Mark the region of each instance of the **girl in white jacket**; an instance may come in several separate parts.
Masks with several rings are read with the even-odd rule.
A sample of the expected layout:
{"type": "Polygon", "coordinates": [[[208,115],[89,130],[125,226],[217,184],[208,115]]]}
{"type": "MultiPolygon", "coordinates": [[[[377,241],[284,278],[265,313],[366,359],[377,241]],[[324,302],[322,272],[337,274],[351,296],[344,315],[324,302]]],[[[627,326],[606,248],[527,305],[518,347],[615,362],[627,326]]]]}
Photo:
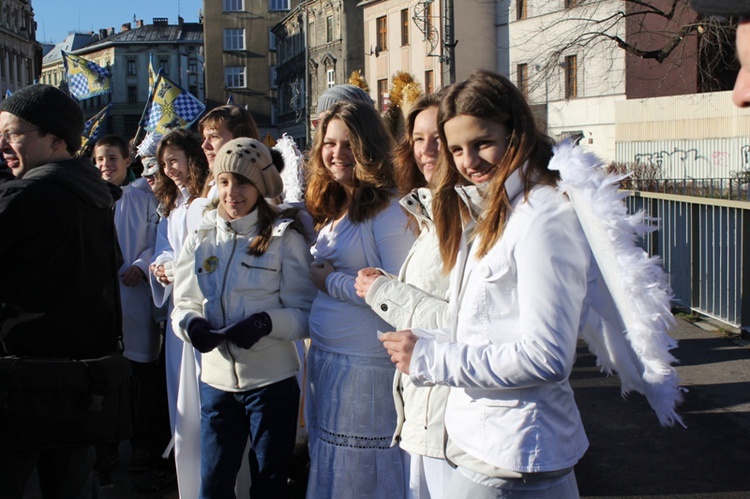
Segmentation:
{"type": "MultiPolygon", "coordinates": [[[[359,271],[355,285],[357,292],[380,317],[397,329],[416,327],[431,329],[445,327],[448,323],[448,273],[443,269],[436,230],[432,218],[432,189],[437,176],[439,145],[437,122],[439,94],[422,95],[414,104],[406,117],[405,135],[397,147],[394,159],[399,188],[403,195],[400,205],[415,218],[411,223],[418,228],[419,234],[397,276],[385,273],[380,269],[369,267],[359,271]]],[[[396,371],[392,392],[399,420],[391,445],[399,445],[404,452],[407,469],[407,498],[412,499],[441,499],[453,470],[444,458],[444,413],[449,387],[441,386],[417,387],[401,371],[396,371]]]]}
{"type": "MultiPolygon", "coordinates": [[[[574,362],[579,323],[586,309],[587,285],[592,268],[591,253],[571,205],[554,187],[559,176],[547,168],[552,153],[551,141],[537,130],[532,114],[521,93],[507,80],[491,73],[479,72],[451,88],[442,102],[437,120],[445,158],[452,170],[479,187],[473,192],[462,189],[461,214],[480,213],[470,241],[462,240],[458,208],[439,203],[434,214],[441,238],[441,251],[459,255],[451,277],[451,323],[446,330],[452,342],[439,342],[417,330],[384,334],[384,344],[398,368],[419,385],[441,384],[452,387],[446,408],[447,458],[458,466],[445,497],[469,499],[504,497],[577,498],[578,492],[573,467],[588,446],[568,378],[574,362]]],[[[438,186],[436,197],[455,188],[445,182],[438,186]]]]}
{"type": "Polygon", "coordinates": [[[172,317],[175,332],[202,353],[200,392],[201,408],[201,498],[234,497],[235,482],[249,435],[251,443],[249,458],[251,478],[250,497],[283,497],[295,439],[299,394],[295,375],[300,366],[293,341],[307,336],[309,311],[316,290],[306,274],[312,257],[297,222],[268,204],[264,199],[280,195],[283,185],[267,148],[255,139],[239,138],[230,141],[221,147],[213,166],[219,193],[219,208],[207,213],[197,231],[188,238],[175,268],[174,310],[172,317]]]}
{"type": "Polygon", "coordinates": [[[616,180],[597,172],[595,158],[568,144],[555,145],[537,129],[530,108],[517,88],[503,76],[478,70],[469,79],[452,87],[441,103],[438,118],[443,157],[452,171],[477,184],[477,189],[455,188],[455,182],[446,174],[437,189],[434,211],[444,261],[455,258],[450,285],[450,342],[435,341],[435,333],[417,329],[383,334],[383,342],[398,369],[409,374],[414,384],[451,386],[445,417],[448,439],[445,456],[457,466],[445,495],[452,498],[574,498],[579,496],[573,469],[588,445],[569,382],[579,333],[587,339],[605,371],[619,371],[624,391],[636,390],[644,393],[665,426],[681,420],[674,410],[680,395],[669,349],[676,345],[665,332],[670,319],[668,286],[661,267],[632,243],[637,229],[616,191],[616,180]],[[461,219],[479,212],[470,240],[463,238],[461,219]],[[460,217],[455,205],[443,202],[447,193],[457,190],[462,200],[460,217]]]}

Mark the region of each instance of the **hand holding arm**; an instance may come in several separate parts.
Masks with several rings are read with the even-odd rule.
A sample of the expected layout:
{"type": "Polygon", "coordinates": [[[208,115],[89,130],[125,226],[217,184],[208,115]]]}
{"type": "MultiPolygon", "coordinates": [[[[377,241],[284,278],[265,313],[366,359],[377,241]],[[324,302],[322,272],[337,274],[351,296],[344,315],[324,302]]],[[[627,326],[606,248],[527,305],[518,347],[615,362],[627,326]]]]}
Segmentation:
{"type": "Polygon", "coordinates": [[[151,272],[153,273],[159,283],[163,286],[167,286],[172,283],[174,276],[174,265],[173,261],[168,261],[161,264],[152,264],[150,267],[151,272]]]}
{"type": "Polygon", "coordinates": [[[327,260],[322,262],[313,262],[310,266],[310,278],[318,290],[327,293],[326,280],[329,275],[335,271],[335,269],[327,260]]]}
{"type": "Polygon", "coordinates": [[[378,277],[384,276],[383,272],[373,267],[370,267],[359,270],[355,282],[355,287],[357,295],[362,298],[366,298],[371,286],[378,277]]]}
{"type": "Polygon", "coordinates": [[[419,338],[410,330],[404,330],[402,331],[385,333],[379,338],[391,357],[392,362],[396,365],[397,369],[405,374],[409,375],[409,367],[414,347],[419,338]]]}

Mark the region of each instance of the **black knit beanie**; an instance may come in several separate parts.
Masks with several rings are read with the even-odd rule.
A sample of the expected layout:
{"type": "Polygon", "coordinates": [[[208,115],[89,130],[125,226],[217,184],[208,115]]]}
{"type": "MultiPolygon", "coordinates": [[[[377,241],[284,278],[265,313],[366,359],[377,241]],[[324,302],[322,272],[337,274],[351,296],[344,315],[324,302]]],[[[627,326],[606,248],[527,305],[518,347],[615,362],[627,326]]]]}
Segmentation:
{"type": "Polygon", "coordinates": [[[0,111],[8,112],[37,127],[41,132],[50,133],[66,142],[68,151],[77,152],[81,144],[81,138],[85,124],[85,120],[83,110],[75,100],[63,91],[55,87],[42,84],[37,84],[22,88],[5,99],[0,106],[0,111]]]}

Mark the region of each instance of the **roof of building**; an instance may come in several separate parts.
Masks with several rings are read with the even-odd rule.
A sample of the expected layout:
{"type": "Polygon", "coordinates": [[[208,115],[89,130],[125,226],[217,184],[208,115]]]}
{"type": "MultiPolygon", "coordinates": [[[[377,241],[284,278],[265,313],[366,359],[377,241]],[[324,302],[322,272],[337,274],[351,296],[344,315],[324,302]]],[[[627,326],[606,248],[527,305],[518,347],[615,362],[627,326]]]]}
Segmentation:
{"type": "Polygon", "coordinates": [[[82,53],[100,49],[112,45],[121,45],[173,43],[203,44],[203,25],[199,23],[190,23],[184,22],[180,24],[171,25],[155,19],[155,24],[132,28],[125,24],[121,32],[109,34],[112,30],[103,29],[98,33],[70,33],[64,41],[58,44],[43,57],[43,65],[61,59],[61,51],[74,53],[78,50],[84,49],[82,53]]]}
{"type": "Polygon", "coordinates": [[[124,30],[106,37],[92,44],[86,48],[93,48],[108,44],[126,44],[130,45],[138,43],[144,43],[149,44],[182,42],[203,43],[203,25],[200,23],[190,23],[184,22],[180,24],[174,25],[162,23],[153,24],[124,30]]]}
{"type": "Polygon", "coordinates": [[[43,65],[58,60],[62,58],[61,51],[72,52],[84,47],[93,41],[98,39],[98,35],[91,33],[69,33],[63,42],[58,43],[49,51],[43,56],[43,65]]]}

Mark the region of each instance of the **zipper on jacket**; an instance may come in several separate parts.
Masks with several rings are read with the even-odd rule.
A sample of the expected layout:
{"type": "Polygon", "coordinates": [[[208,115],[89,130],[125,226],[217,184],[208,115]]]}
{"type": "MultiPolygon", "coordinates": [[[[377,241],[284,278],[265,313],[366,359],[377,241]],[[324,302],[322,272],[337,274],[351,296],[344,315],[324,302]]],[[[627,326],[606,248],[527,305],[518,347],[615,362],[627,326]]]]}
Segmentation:
{"type": "Polygon", "coordinates": [[[244,262],[241,262],[241,266],[242,266],[249,269],[254,269],[265,270],[275,272],[277,272],[277,269],[270,268],[266,267],[258,266],[251,265],[244,262]]]}
{"type": "MultiPolygon", "coordinates": [[[[227,223],[227,228],[232,232],[233,242],[232,250],[226,265],[227,270],[224,274],[220,296],[220,301],[222,313],[223,327],[227,327],[226,309],[224,299],[224,294],[226,289],[227,277],[228,272],[231,267],[231,262],[233,259],[236,249],[238,237],[238,233],[233,229],[229,223],[227,223]]],[[[239,377],[237,373],[235,359],[231,352],[230,345],[227,343],[227,352],[232,361],[233,369],[233,373],[235,381],[235,387],[239,389],[239,377]]]]}
{"type": "Polygon", "coordinates": [[[430,409],[430,402],[431,396],[433,389],[433,387],[429,387],[428,390],[425,406],[424,425],[424,429],[427,430],[428,428],[430,409]]]}

